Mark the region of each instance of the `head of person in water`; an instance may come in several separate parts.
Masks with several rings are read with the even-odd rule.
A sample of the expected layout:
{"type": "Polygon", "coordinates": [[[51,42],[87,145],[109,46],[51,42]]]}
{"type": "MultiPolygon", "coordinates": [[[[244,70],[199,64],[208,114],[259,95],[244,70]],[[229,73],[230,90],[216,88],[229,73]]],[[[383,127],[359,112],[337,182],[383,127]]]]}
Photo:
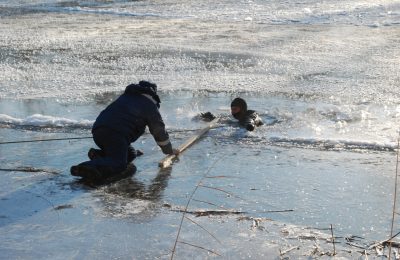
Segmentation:
{"type": "Polygon", "coordinates": [[[237,97],[239,98],[235,98],[231,103],[231,113],[234,118],[240,120],[246,115],[247,109],[247,104],[245,100],[241,98],[237,97]]]}

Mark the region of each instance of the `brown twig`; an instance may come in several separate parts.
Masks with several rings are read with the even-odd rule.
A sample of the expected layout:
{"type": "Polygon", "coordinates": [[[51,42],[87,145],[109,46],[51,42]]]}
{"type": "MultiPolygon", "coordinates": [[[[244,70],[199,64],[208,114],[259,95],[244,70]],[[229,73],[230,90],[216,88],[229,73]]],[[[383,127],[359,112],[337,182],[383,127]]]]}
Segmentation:
{"type": "MultiPolygon", "coordinates": [[[[198,217],[202,216],[217,215],[221,215],[240,214],[248,214],[249,212],[232,209],[228,209],[212,210],[206,209],[188,210],[184,208],[176,207],[173,208],[169,205],[165,207],[168,207],[171,211],[178,212],[182,212],[190,214],[195,215],[198,217]]],[[[289,209],[287,210],[281,210],[261,211],[252,211],[252,213],[260,213],[258,214],[267,213],[277,213],[292,212],[295,210],[289,209]]],[[[203,201],[199,201],[201,202],[208,203],[214,206],[218,206],[215,204],[203,201]]],[[[199,200],[191,199],[197,201],[199,200]]]]}
{"type": "MultiPolygon", "coordinates": [[[[238,221],[248,220],[251,221],[256,218],[254,218],[255,217],[245,216],[240,216],[242,217],[238,217],[237,220],[238,221]]],[[[268,218],[257,218],[258,219],[262,220],[263,221],[272,221],[272,219],[268,218]]]]}
{"type": "Polygon", "coordinates": [[[179,209],[171,209],[171,211],[181,212],[194,215],[197,217],[215,215],[223,215],[240,214],[245,214],[246,212],[234,210],[198,210],[192,211],[184,209],[179,209]]]}
{"type": "Polygon", "coordinates": [[[291,212],[295,211],[292,209],[288,209],[286,210],[278,210],[264,211],[258,213],[280,213],[291,212]]]}
{"type": "Polygon", "coordinates": [[[331,223],[330,228],[332,237],[333,251],[333,255],[336,255],[335,240],[333,233],[333,227],[331,223]]]}
{"type": "Polygon", "coordinates": [[[42,169],[26,166],[26,167],[8,168],[0,168],[0,171],[5,171],[12,172],[10,171],[27,172],[45,172],[47,173],[58,174],[59,172],[55,170],[42,169]]]}
{"type": "MultiPolygon", "coordinates": [[[[394,195],[392,215],[391,230],[391,231],[390,235],[392,236],[393,234],[395,218],[396,207],[397,199],[397,188],[398,178],[399,160],[400,141],[400,131],[399,134],[397,147],[396,166],[395,174],[396,172],[395,178],[394,195]]],[[[392,250],[391,244],[389,244],[389,260],[391,259],[391,248],[392,250]]],[[[389,240],[390,241],[392,238],[389,239],[389,240]]]]}
{"type": "Polygon", "coordinates": [[[203,203],[207,204],[221,208],[224,208],[221,206],[219,206],[213,203],[205,201],[195,199],[191,199],[194,201],[203,203]]]}
{"type": "Polygon", "coordinates": [[[223,188],[218,188],[204,185],[200,184],[199,186],[205,188],[216,190],[227,194],[233,197],[235,197],[239,198],[240,197],[236,196],[233,194],[222,189],[223,188]]]}
{"type": "Polygon", "coordinates": [[[199,187],[204,178],[207,177],[213,167],[221,160],[226,156],[224,155],[219,158],[220,159],[215,160],[211,166],[208,169],[204,175],[199,181],[195,187],[195,188],[191,194],[186,204],[185,209],[182,215],[177,234],[174,244],[171,254],[171,260],[173,259],[175,254],[177,243],[179,242],[183,243],[180,241],[179,240],[178,242],[180,234],[185,216],[187,210],[191,201],[192,200],[195,193],[199,187]]]}
{"type": "Polygon", "coordinates": [[[218,242],[221,244],[222,244],[220,240],[210,232],[202,226],[193,220],[186,216],[185,217],[185,218],[201,228],[205,231],[211,236],[218,242]]]}
{"type": "Polygon", "coordinates": [[[362,250],[364,251],[357,251],[359,254],[360,252],[360,254],[365,256],[365,260],[368,260],[368,253],[366,249],[362,250]]]}
{"type": "Polygon", "coordinates": [[[290,248],[283,251],[280,250],[282,249],[279,249],[280,253],[280,255],[281,257],[290,252],[291,251],[295,250],[293,249],[298,249],[301,247],[297,246],[294,246],[290,248]]]}
{"type": "Polygon", "coordinates": [[[182,241],[177,241],[180,243],[184,244],[197,248],[207,251],[218,256],[222,256],[216,252],[205,248],[200,246],[194,245],[193,244],[182,241]]]}
{"type": "Polygon", "coordinates": [[[400,259],[400,255],[398,250],[395,250],[393,251],[395,259],[398,260],[400,259]]]}
{"type": "Polygon", "coordinates": [[[366,248],[360,245],[355,244],[350,242],[346,242],[347,245],[361,249],[365,250],[366,248]]]}
{"type": "Polygon", "coordinates": [[[371,246],[368,247],[369,250],[381,245],[385,245],[384,244],[389,242],[394,238],[400,234],[400,232],[397,233],[388,239],[381,241],[371,245],[371,246]]]}
{"type": "Polygon", "coordinates": [[[235,176],[229,176],[221,175],[219,176],[208,176],[204,178],[208,178],[211,179],[216,178],[240,178],[235,176]]]}
{"type": "Polygon", "coordinates": [[[85,137],[78,137],[60,138],[43,139],[35,140],[24,140],[14,141],[0,142],[0,145],[5,144],[17,144],[22,143],[37,142],[54,141],[68,140],[72,140],[87,139],[92,138],[92,136],[87,136],[85,137]]]}

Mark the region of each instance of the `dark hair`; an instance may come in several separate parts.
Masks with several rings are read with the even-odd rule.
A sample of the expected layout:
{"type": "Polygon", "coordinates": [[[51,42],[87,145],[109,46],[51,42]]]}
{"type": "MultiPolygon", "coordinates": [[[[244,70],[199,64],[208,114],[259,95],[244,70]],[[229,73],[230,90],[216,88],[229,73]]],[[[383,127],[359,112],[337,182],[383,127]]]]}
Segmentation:
{"type": "Polygon", "coordinates": [[[233,106],[239,107],[242,109],[240,110],[247,111],[247,104],[245,100],[241,98],[237,97],[239,98],[235,98],[231,103],[231,107],[235,107],[233,106]]]}

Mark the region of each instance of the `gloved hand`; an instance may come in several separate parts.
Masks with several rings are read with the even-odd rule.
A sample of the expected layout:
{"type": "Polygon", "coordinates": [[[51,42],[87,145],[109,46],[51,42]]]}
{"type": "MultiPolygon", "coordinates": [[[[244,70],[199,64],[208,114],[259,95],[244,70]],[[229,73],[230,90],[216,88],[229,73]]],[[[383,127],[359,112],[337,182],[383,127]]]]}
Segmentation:
{"type": "Polygon", "coordinates": [[[248,131],[253,131],[255,128],[256,127],[252,124],[248,124],[247,123],[246,128],[248,131]]]}
{"type": "Polygon", "coordinates": [[[217,117],[215,116],[210,112],[205,112],[207,113],[200,113],[200,115],[199,115],[201,119],[207,122],[209,122],[215,119],[217,117]]]}
{"type": "Polygon", "coordinates": [[[179,155],[180,151],[177,149],[172,149],[172,155],[179,155]]]}

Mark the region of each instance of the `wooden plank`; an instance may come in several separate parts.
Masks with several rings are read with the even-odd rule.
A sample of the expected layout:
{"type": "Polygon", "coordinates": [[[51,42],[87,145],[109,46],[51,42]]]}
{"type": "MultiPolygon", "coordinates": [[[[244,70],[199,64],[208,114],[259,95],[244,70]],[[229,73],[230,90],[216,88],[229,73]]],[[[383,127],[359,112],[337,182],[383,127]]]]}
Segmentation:
{"type": "MultiPolygon", "coordinates": [[[[198,131],[195,135],[190,138],[184,143],[178,147],[179,155],[199,139],[211,128],[217,123],[219,119],[217,118],[212,121],[205,127],[198,131]]],[[[173,160],[177,158],[177,155],[168,155],[158,163],[160,168],[164,168],[168,167],[172,164],[173,160]]]]}

